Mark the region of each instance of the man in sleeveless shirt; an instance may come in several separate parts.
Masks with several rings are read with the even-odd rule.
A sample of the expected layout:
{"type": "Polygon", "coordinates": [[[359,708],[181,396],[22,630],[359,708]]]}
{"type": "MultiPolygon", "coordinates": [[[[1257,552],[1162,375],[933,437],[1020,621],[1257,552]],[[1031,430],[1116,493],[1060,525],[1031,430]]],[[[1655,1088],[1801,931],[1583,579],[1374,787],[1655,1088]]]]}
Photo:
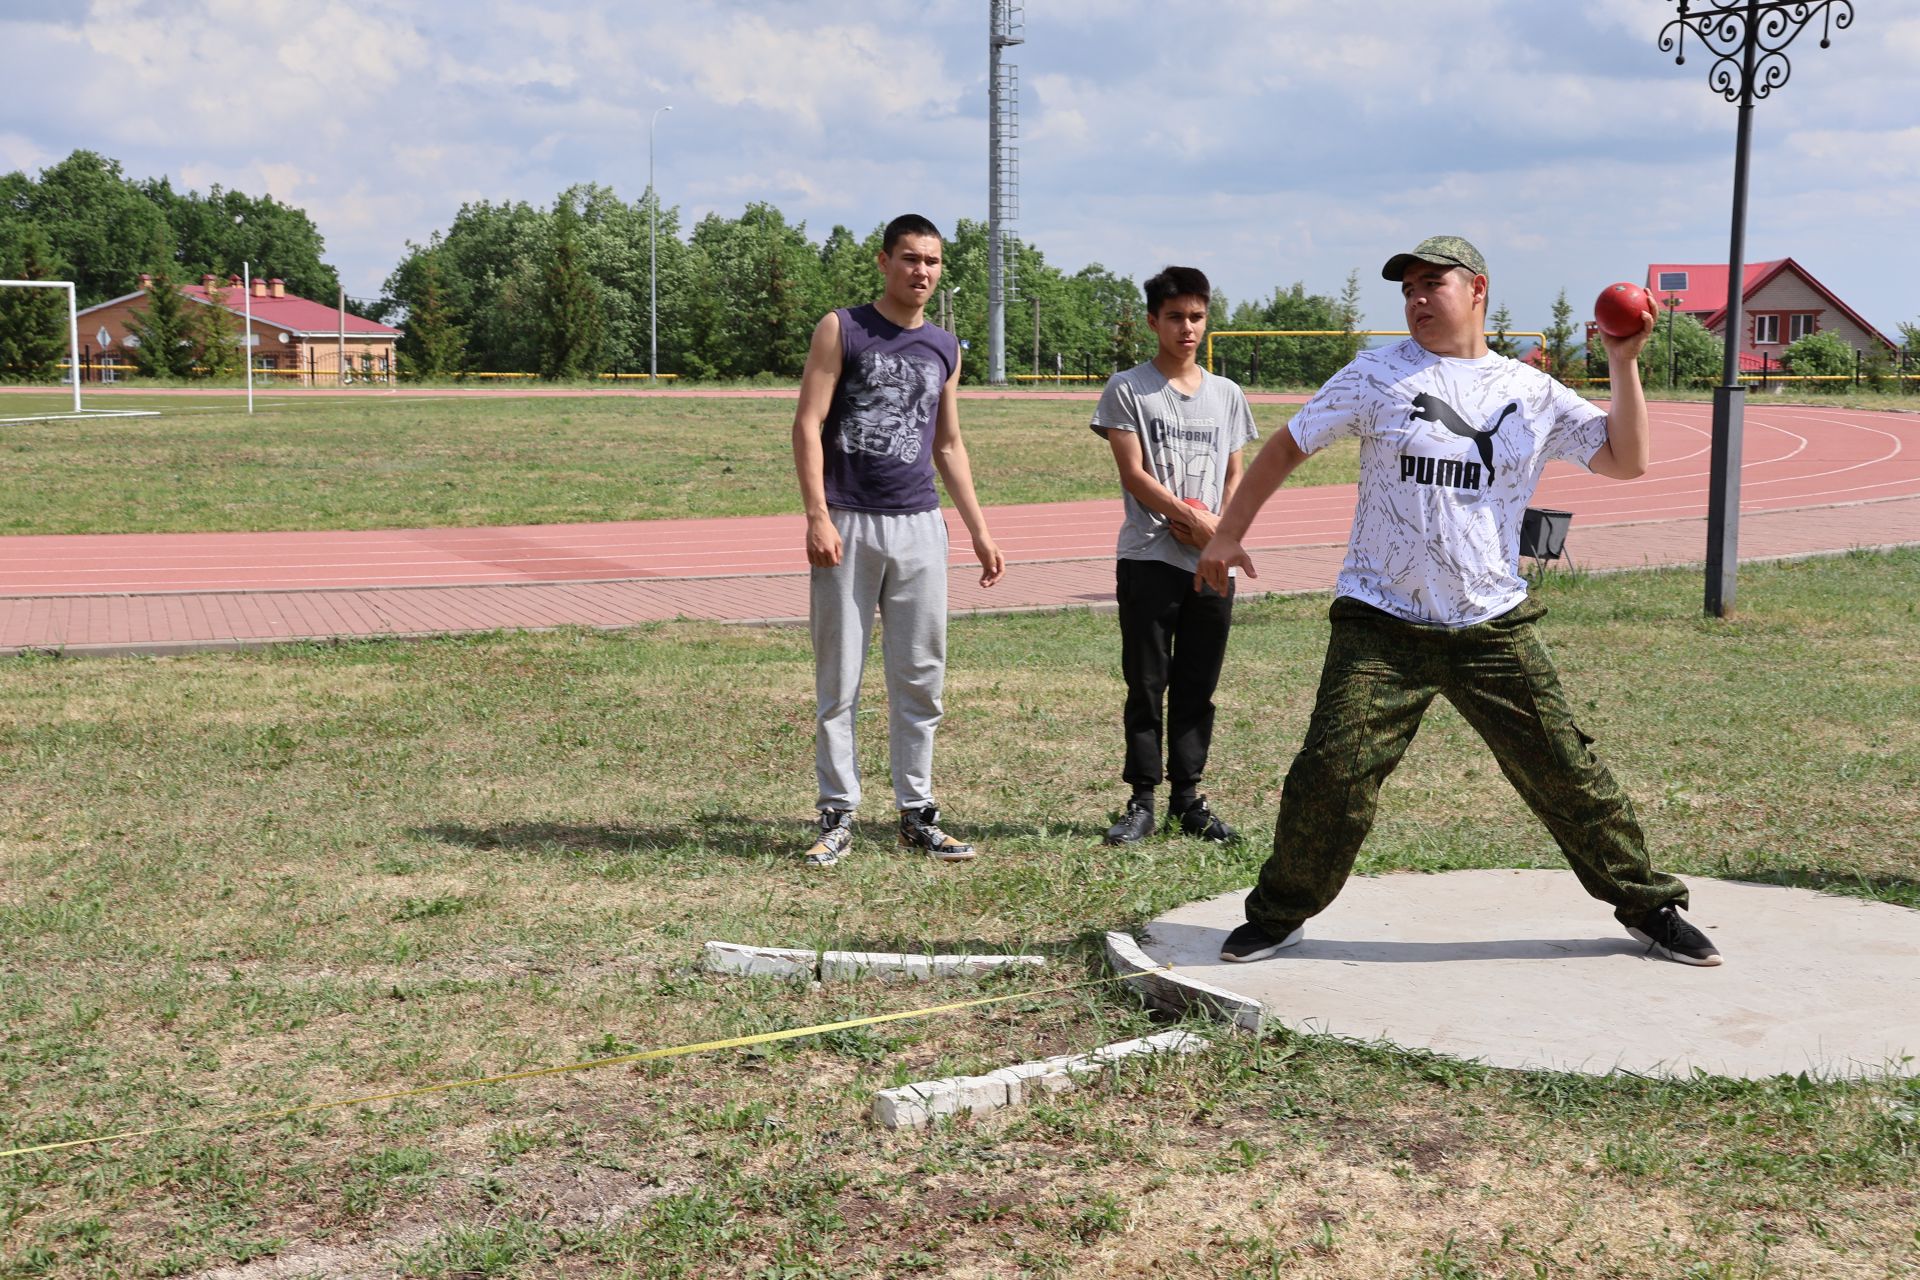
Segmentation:
{"type": "Polygon", "coordinates": [[[1240,387],[1199,367],[1195,354],[1206,327],[1211,295],[1208,278],[1196,268],[1170,266],[1145,282],[1148,322],[1158,341],[1154,358],[1111,377],[1089,424],[1111,447],[1123,490],[1124,516],[1117,545],[1116,592],[1125,682],[1123,779],[1132,789],[1124,811],[1104,837],[1108,845],[1132,844],[1155,829],[1155,792],[1163,776],[1161,755],[1164,729],[1170,824],[1196,838],[1225,844],[1238,836],[1214,814],[1199,787],[1209,754],[1215,715],[1214,697],[1231,625],[1232,582],[1223,591],[1195,581],[1199,555],[1241,479],[1243,447],[1258,435],[1240,387]]]}
{"type": "Polygon", "coordinates": [[[803,856],[810,865],[831,866],[847,852],[861,792],[854,732],[859,689],[876,612],[882,623],[882,652],[889,707],[889,759],[901,844],[947,862],[971,859],[976,850],[942,830],[931,778],[933,737],[941,717],[946,651],[948,534],[934,480],[936,470],[971,537],[984,588],[998,582],[1005,568],[974,492],[956,407],[961,355],[954,335],[925,320],[925,307],[942,274],[944,243],[934,223],[910,213],[888,223],[878,259],[885,290],[874,303],[827,313],[812,335],[792,434],[796,468],[807,521],[806,548],[811,571],[810,621],[816,668],[817,835],[803,856]]]}
{"type": "Polygon", "coordinates": [[[1361,471],[1352,533],[1332,606],[1328,651],[1306,738],[1285,779],[1272,851],[1245,903],[1247,922],[1228,934],[1220,953],[1227,962],[1258,961],[1300,941],[1305,921],[1329,905],[1343,886],[1373,820],[1379,788],[1409,746],[1433,697],[1444,695],[1490,746],[1503,773],[1547,827],[1583,886],[1652,954],[1690,965],[1717,966],[1722,958],[1707,936],[1680,915],[1689,898],[1684,883],[1652,868],[1633,806],[1574,719],[1535,623],[1545,614],[1517,572],[1521,516],[1548,460],[1561,459],[1608,478],[1631,479],[1644,473],[1650,457],[1648,418],[1637,361],[1655,321],[1627,338],[1604,337],[1613,396],[1606,412],[1537,369],[1489,351],[1484,336],[1489,277],[1480,251],[1459,236],[1436,236],[1388,260],[1382,276],[1400,283],[1410,339],[1361,354],[1331,378],[1257,457],[1200,560],[1198,578],[1224,590],[1230,566],[1254,573],[1241,541],[1257,511],[1301,461],[1336,438],[1358,437],[1361,471]]]}

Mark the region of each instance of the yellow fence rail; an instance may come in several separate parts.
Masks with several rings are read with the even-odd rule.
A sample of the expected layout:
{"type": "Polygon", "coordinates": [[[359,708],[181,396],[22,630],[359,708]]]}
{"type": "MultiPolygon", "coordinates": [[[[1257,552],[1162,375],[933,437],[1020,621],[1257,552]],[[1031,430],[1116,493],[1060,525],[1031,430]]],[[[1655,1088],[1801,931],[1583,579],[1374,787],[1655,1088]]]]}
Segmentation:
{"type": "MultiPolygon", "coordinates": [[[[1230,329],[1207,334],[1206,367],[1209,372],[1214,371],[1214,343],[1216,339],[1235,338],[1295,337],[1371,338],[1378,337],[1410,337],[1410,331],[1350,330],[1238,331],[1230,329]]],[[[1507,338],[1531,337],[1538,340],[1541,345],[1545,346],[1545,334],[1537,331],[1506,330],[1507,338]]],[[[1488,331],[1486,335],[1489,339],[1496,337],[1496,331],[1488,331]]]]}

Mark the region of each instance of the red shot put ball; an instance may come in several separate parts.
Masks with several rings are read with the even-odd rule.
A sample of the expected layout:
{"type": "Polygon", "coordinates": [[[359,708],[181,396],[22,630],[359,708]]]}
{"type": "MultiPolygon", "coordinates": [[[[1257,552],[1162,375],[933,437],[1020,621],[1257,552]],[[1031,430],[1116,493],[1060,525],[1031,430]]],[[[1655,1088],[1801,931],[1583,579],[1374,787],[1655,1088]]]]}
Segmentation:
{"type": "Polygon", "coordinates": [[[1628,337],[1640,332],[1645,315],[1658,315],[1653,298],[1643,286],[1628,282],[1619,282],[1606,286],[1595,302],[1594,313],[1597,324],[1604,333],[1614,337],[1628,337]]]}
{"type": "Polygon", "coordinates": [[[1198,498],[1189,496],[1182,499],[1187,505],[1206,511],[1211,511],[1205,502],[1198,498]]]}

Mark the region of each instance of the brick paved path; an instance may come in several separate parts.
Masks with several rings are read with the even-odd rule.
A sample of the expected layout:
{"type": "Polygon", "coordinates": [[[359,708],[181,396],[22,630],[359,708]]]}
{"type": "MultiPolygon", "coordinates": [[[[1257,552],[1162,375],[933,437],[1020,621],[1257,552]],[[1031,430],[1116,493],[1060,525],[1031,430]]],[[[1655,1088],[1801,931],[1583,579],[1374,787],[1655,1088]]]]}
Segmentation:
{"type": "MultiPolygon", "coordinates": [[[[802,520],[797,515],[507,528],[356,532],[0,538],[0,654],[39,649],[98,654],[174,652],[290,641],[564,626],[617,627],[677,618],[743,622],[801,621],[807,612],[802,520]]],[[[1854,548],[1920,544],[1920,417],[1772,406],[1748,409],[1740,546],[1743,561],[1825,554],[1854,548]]],[[[1576,513],[1567,547],[1575,565],[1596,570],[1698,564],[1705,553],[1706,405],[1657,405],[1655,415],[1657,465],[1644,478],[1624,485],[1555,466],[1543,482],[1535,503],[1576,513]]],[[[1001,585],[983,591],[971,574],[968,542],[954,517],[953,610],[962,613],[1112,604],[1112,544],[1121,514],[1116,500],[993,508],[991,524],[1012,565],[1001,585]]],[[[1351,485],[1282,490],[1265,508],[1247,540],[1260,572],[1243,593],[1326,591],[1337,574],[1355,496],[1351,485]]]]}

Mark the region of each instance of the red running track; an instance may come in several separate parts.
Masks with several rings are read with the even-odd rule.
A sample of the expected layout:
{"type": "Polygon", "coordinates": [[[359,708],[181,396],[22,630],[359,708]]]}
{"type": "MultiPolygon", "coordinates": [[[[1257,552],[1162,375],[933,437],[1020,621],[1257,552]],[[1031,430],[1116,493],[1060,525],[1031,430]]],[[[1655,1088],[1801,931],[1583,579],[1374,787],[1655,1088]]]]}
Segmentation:
{"type": "MultiPolygon", "coordinates": [[[[345,532],[0,537],[0,597],[433,587],[802,574],[802,522],[798,515],[539,526],[345,532]]],[[[1847,506],[1920,496],[1920,416],[1815,407],[1748,405],[1741,481],[1743,514],[1847,506]]],[[[1655,461],[1647,475],[1633,482],[1608,481],[1559,464],[1549,467],[1535,504],[1574,511],[1579,531],[1614,525],[1697,520],[1706,510],[1711,406],[1663,402],[1652,407],[1655,461]]],[[[993,532],[1014,564],[1110,557],[1119,518],[1118,498],[1084,502],[1001,507],[991,510],[993,532]]],[[[1257,519],[1247,544],[1254,550],[1344,543],[1355,501],[1351,485],[1282,490],[1257,519]]],[[[951,516],[956,564],[973,559],[963,530],[951,516]]],[[[1919,530],[1884,541],[1915,541],[1919,530]]]]}

